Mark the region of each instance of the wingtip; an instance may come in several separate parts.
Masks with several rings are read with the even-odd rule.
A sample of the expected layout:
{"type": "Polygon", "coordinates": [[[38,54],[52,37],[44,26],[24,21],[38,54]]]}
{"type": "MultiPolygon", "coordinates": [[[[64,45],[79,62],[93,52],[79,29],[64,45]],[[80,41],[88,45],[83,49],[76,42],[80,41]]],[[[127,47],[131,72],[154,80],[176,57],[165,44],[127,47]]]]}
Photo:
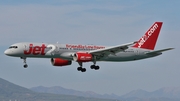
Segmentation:
{"type": "Polygon", "coordinates": [[[169,50],[176,49],[174,48],[169,48],[169,50]]]}

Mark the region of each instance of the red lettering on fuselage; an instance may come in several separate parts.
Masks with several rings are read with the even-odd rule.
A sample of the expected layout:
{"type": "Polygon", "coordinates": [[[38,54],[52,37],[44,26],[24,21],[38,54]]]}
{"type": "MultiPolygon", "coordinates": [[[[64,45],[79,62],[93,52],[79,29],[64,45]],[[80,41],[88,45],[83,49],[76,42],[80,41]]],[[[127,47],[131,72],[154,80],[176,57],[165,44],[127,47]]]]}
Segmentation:
{"type": "Polygon", "coordinates": [[[40,55],[38,54],[45,55],[45,48],[46,48],[45,44],[42,44],[42,46],[33,46],[33,44],[30,44],[29,46],[29,50],[24,50],[24,54],[27,55],[31,54],[36,55],[40,55]]]}

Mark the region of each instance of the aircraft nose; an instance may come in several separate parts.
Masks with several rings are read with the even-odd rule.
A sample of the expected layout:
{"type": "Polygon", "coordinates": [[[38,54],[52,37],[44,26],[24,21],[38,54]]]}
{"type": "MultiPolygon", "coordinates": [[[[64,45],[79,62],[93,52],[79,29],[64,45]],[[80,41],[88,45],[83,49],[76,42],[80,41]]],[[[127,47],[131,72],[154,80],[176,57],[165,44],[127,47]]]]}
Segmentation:
{"type": "Polygon", "coordinates": [[[6,55],[10,55],[10,54],[9,50],[5,50],[4,53],[6,55]]]}

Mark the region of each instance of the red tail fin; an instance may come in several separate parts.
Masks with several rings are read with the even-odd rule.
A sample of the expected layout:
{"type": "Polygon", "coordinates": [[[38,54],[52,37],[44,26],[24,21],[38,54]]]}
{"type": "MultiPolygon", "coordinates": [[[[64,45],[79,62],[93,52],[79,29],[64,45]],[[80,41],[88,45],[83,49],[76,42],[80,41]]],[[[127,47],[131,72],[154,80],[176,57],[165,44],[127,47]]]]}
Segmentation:
{"type": "Polygon", "coordinates": [[[157,40],[159,35],[162,24],[162,22],[155,22],[145,34],[144,37],[143,35],[141,39],[140,37],[140,39],[133,47],[139,48],[143,48],[147,49],[154,50],[156,43],[157,40]]]}

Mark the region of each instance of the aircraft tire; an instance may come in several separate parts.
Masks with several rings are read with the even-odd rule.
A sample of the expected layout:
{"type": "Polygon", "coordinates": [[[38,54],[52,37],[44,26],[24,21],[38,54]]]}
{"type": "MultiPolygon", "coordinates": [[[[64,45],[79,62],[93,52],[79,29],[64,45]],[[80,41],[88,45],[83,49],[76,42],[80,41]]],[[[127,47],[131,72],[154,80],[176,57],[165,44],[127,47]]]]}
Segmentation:
{"type": "Polygon", "coordinates": [[[78,71],[82,71],[82,67],[78,67],[77,69],[78,71]]]}
{"type": "Polygon", "coordinates": [[[95,65],[91,65],[90,67],[91,69],[95,69],[96,66],[95,65]]]}
{"type": "Polygon", "coordinates": [[[82,72],[86,72],[86,68],[82,68],[81,71],[82,72]]]}
{"type": "Polygon", "coordinates": [[[93,69],[98,70],[101,68],[99,66],[94,66],[96,67],[93,69]]]}
{"type": "Polygon", "coordinates": [[[26,64],[22,67],[27,68],[29,66],[26,64]]]}

